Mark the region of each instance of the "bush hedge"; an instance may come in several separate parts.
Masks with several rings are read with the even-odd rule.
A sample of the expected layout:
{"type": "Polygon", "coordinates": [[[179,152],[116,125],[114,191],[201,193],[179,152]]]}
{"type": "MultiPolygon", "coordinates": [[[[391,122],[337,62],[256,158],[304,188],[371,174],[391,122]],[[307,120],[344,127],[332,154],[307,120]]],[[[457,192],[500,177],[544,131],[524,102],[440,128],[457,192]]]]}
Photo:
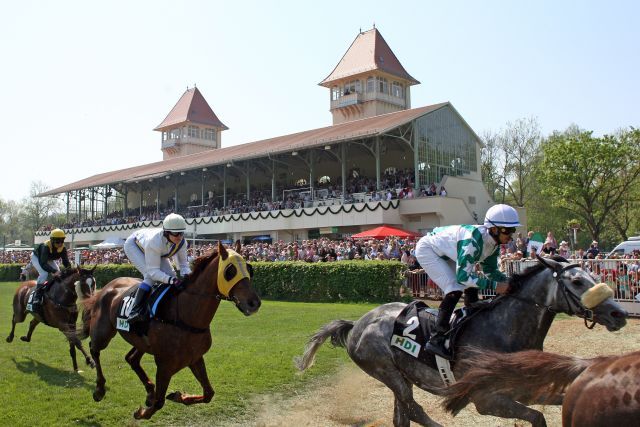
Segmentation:
{"type": "MultiPolygon", "coordinates": [[[[338,262],[315,263],[295,262],[260,262],[252,263],[255,272],[253,286],[262,298],[285,301],[316,302],[387,302],[400,300],[400,290],[402,283],[402,272],[406,269],[400,262],[390,261],[342,261],[338,262]]],[[[102,264],[97,266],[94,274],[99,288],[118,277],[142,277],[135,267],[129,264],[102,264]]],[[[19,281],[20,264],[0,264],[0,281],[19,281]]]]}

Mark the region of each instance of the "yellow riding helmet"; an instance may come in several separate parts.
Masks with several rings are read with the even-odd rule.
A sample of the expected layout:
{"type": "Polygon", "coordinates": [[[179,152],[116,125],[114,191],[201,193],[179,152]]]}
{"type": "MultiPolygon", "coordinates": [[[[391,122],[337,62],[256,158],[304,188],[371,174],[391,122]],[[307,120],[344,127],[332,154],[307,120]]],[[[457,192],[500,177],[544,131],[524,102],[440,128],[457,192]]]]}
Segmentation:
{"type": "Polygon", "coordinates": [[[65,240],[66,236],[63,230],[58,228],[57,228],[53,230],[52,230],[49,237],[52,238],[61,239],[65,240]]]}

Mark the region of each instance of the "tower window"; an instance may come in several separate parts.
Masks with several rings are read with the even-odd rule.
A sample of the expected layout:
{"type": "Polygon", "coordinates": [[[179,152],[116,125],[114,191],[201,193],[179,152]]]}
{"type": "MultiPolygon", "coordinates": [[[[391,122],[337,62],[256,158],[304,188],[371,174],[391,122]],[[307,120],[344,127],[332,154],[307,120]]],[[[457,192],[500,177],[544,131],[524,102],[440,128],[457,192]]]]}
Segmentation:
{"type": "Polygon", "coordinates": [[[375,81],[373,77],[369,77],[367,78],[366,87],[366,91],[367,93],[371,93],[375,92],[375,81]]]}
{"type": "Polygon", "coordinates": [[[378,88],[378,92],[386,94],[388,94],[388,82],[386,78],[382,77],[377,77],[378,88]]]}
{"type": "Polygon", "coordinates": [[[172,129],[170,132],[170,138],[173,139],[179,139],[181,136],[181,129],[179,128],[175,128],[177,129],[172,129]]]}
{"type": "Polygon", "coordinates": [[[391,93],[393,96],[402,98],[403,96],[403,87],[401,83],[394,81],[392,84],[392,91],[391,93]]]}
{"type": "Polygon", "coordinates": [[[346,95],[352,93],[357,93],[361,92],[361,84],[360,80],[354,80],[344,85],[344,95],[346,95]]]}
{"type": "Polygon", "coordinates": [[[204,131],[204,139],[210,140],[212,141],[216,141],[216,133],[215,129],[209,128],[205,128],[204,131]]]}
{"type": "Polygon", "coordinates": [[[200,136],[199,133],[199,129],[197,126],[189,125],[188,128],[188,136],[197,138],[200,136]]]}
{"type": "Polygon", "coordinates": [[[334,100],[334,101],[339,99],[342,95],[342,90],[340,87],[334,86],[332,89],[331,93],[332,95],[331,99],[334,100]]]}

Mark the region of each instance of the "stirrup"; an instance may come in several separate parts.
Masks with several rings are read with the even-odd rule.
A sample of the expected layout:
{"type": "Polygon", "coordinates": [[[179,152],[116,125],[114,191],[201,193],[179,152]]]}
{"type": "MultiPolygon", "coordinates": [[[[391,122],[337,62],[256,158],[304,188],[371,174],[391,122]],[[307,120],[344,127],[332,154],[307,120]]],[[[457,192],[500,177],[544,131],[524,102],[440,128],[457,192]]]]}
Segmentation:
{"type": "Polygon", "coordinates": [[[452,354],[445,346],[446,340],[447,338],[443,335],[435,335],[429,340],[425,346],[425,350],[431,353],[441,357],[448,360],[453,360],[452,354]]]}

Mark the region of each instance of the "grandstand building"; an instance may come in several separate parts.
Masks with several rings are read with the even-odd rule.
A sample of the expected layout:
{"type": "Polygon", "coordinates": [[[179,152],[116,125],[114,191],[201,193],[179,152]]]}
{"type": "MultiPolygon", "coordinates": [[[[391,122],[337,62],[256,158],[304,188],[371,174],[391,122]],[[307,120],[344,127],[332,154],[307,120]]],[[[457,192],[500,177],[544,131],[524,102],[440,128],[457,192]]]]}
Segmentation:
{"type": "MultiPolygon", "coordinates": [[[[162,122],[154,129],[161,134],[162,161],[95,175],[46,192],[40,196],[62,195],[66,203],[67,230],[74,245],[95,243],[113,237],[126,237],[137,228],[157,226],[167,212],[176,211],[187,217],[189,239],[252,240],[299,240],[324,236],[340,238],[384,223],[423,233],[441,225],[477,222],[493,202],[481,180],[481,141],[450,102],[411,108],[410,88],[420,83],[406,71],[377,29],[359,33],[338,64],[319,84],[328,89],[333,125],[235,146],[223,147],[221,141],[225,127],[196,87],[187,90],[162,122]]],[[[44,241],[49,233],[40,230],[36,235],[36,242],[44,241]]]]}

